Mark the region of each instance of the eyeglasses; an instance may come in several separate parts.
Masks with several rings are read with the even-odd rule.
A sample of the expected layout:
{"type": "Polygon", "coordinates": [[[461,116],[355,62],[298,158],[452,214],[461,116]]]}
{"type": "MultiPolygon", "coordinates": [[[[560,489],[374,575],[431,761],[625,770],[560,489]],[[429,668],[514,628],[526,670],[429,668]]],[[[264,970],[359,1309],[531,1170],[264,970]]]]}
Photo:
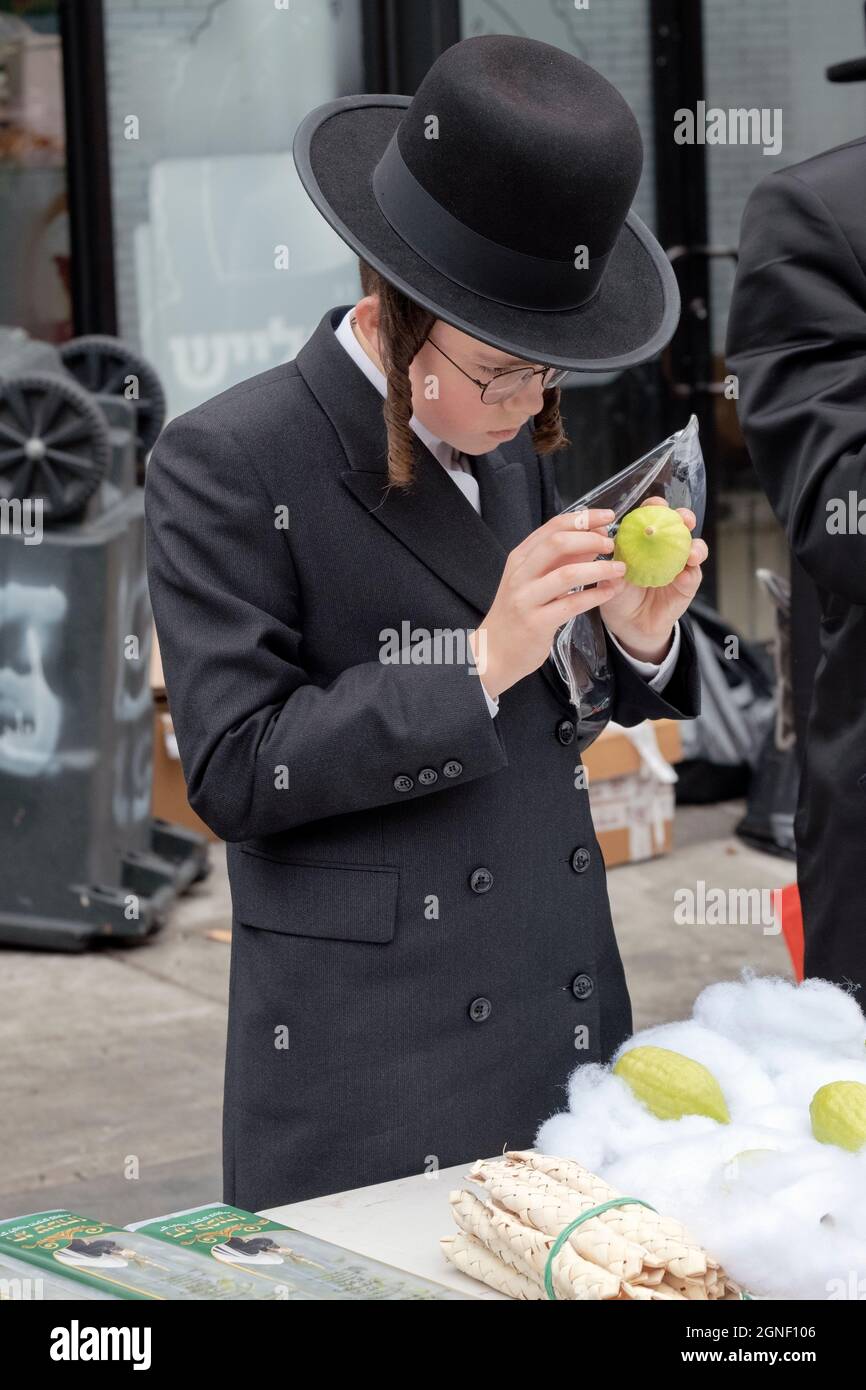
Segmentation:
{"type": "Polygon", "coordinates": [[[541,373],[543,389],[549,389],[557,385],[569,375],[568,370],[549,367],[527,368],[506,368],[497,371],[490,381],[484,382],[472,376],[449,357],[429,336],[426,340],[481,389],[481,401],[487,404],[500,402],[510,397],[523,388],[536,374],[541,373]]]}

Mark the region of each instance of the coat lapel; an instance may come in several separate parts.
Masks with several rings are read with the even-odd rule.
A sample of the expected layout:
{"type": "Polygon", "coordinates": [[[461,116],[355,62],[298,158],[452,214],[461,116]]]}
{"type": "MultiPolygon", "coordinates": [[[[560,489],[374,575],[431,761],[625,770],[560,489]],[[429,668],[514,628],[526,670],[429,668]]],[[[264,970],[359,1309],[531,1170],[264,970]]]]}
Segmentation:
{"type": "Polygon", "coordinates": [[[414,485],[408,494],[393,488],[385,495],[386,478],[381,470],[349,470],[341,475],[342,480],[367,510],[423,562],[483,616],[492,605],[507,557],[507,549],[486,521],[478,516],[471,504],[435,458],[424,448],[419,457],[414,485]]]}
{"type": "MultiPolygon", "coordinates": [[[[415,479],[409,492],[387,487],[386,431],[382,412],[383,398],[338,342],[334,331],[349,305],[328,309],[311,337],[296,356],[296,365],[335,429],[350,466],[339,474],[342,482],[369,513],[458,594],[484,616],[493,604],[508,554],[540,521],[531,505],[526,462],[507,458],[502,446],[472,459],[479,486],[481,517],[432,453],[419,441],[415,479]]],[[[563,684],[548,660],[542,670],[553,691],[568,703],[563,684]]]]}

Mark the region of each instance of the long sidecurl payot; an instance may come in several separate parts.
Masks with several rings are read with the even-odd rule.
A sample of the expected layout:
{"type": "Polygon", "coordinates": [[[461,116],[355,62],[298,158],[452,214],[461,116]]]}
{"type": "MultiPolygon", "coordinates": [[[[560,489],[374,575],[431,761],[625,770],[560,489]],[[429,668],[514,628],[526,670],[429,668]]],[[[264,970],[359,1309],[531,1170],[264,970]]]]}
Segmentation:
{"type": "MultiPolygon", "coordinates": [[[[409,488],[414,477],[419,442],[409,423],[413,414],[412,395],[409,368],[437,320],[436,315],[414,302],[365,261],[359,258],[359,271],[364,296],[378,295],[380,319],[379,351],[387,382],[387,394],[382,407],[387,433],[389,487],[409,488]]],[[[556,386],[545,391],[542,410],[534,419],[532,442],[535,453],[544,454],[564,449],[569,443],[560,412],[560,388],[556,386]]]]}

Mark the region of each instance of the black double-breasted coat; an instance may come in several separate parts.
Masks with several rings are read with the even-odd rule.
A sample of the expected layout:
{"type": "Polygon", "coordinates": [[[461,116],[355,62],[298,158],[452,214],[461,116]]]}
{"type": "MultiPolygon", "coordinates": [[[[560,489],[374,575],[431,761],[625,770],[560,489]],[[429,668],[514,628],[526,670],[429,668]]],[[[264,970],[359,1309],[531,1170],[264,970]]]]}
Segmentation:
{"type": "MultiPolygon", "coordinates": [[[[738,414],[752,462],[798,563],[818,597],[819,651],[805,733],[795,825],[798,882],[803,911],[805,976],[824,978],[852,990],[866,1013],[866,936],[863,877],[866,854],[866,215],[866,136],[764,177],[751,193],[742,219],[740,255],[727,332],[727,363],[739,380],[738,414]]],[[[794,565],[794,603],[804,588],[794,565]]]]}
{"type": "MultiPolygon", "coordinates": [[[[252,1210],[402,1176],[532,1143],[537,1126],[564,1103],[567,1078],[579,1061],[606,1060],[632,1029],[630,1002],[610,914],[604,865],[592,824],[567,692],[551,661],[503,693],[494,718],[468,662],[439,659],[389,663],[380,658],[392,631],[405,652],[423,632],[420,656],[436,657],[436,634],[475,629],[490,610],[508,552],[559,508],[552,458],[535,455],[528,426],[512,441],[474,459],[482,517],[431,452],[421,447],[414,492],[382,494],[387,462],[381,397],[333,335],[345,305],[328,311],[295,359],[241,383],[168,423],[152,453],[145,484],[149,586],[178,747],[192,807],[227,843],[233,919],[224,1101],[224,1200],[252,1210]]],[[[647,718],[692,718],[699,712],[699,675],[688,618],[677,666],[663,694],[652,691],[610,642],[615,688],[613,717],[628,726],[647,718]]]]}

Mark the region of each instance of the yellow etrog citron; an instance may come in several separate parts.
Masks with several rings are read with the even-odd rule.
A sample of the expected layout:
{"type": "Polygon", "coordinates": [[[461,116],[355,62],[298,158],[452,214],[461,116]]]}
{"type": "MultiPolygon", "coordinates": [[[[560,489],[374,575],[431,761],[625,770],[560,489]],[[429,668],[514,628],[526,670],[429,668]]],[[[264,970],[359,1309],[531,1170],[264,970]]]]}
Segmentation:
{"type": "Polygon", "coordinates": [[[625,578],[627,582],[642,587],[659,587],[668,584],[682,571],[691,548],[692,534],[677,511],[667,506],[647,505],[638,508],[626,514],[619,526],[612,558],[626,564],[625,578]]]}
{"type": "Polygon", "coordinates": [[[810,1105],[810,1114],[813,1136],[821,1142],[833,1144],[852,1151],[860,1150],[866,1143],[866,1085],[860,1082],[843,1080],[826,1084],[815,1092],[810,1105]]]}
{"type": "Polygon", "coordinates": [[[730,1117],[721,1088],[712,1073],[700,1063],[677,1052],[647,1044],[628,1050],[613,1067],[613,1072],[625,1079],[635,1095],[653,1114],[662,1119],[677,1119],[687,1114],[705,1115],[721,1123],[730,1123],[730,1117]]]}

